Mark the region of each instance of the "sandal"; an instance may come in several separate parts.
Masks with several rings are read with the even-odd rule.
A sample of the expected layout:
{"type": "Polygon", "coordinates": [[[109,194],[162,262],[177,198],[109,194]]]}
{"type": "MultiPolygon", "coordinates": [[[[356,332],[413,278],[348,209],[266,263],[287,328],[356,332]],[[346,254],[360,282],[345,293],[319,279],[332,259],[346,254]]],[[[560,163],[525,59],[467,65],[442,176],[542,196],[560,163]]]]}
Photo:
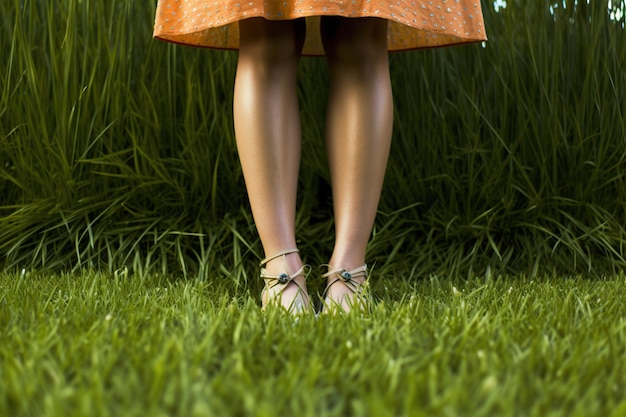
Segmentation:
{"type": "Polygon", "coordinates": [[[328,267],[329,271],[321,276],[327,278],[336,275],[336,279],[329,283],[324,290],[322,297],[322,314],[328,311],[333,312],[343,312],[347,313],[353,310],[357,310],[363,312],[369,310],[370,304],[367,276],[368,278],[367,265],[364,265],[355,269],[348,271],[344,269],[334,269],[329,265],[322,265],[328,267]],[[341,284],[347,288],[348,292],[342,296],[340,300],[329,299],[328,295],[329,289],[336,284],[341,284]],[[359,282],[353,278],[365,277],[365,281],[359,282]]]}
{"type": "MultiPolygon", "coordinates": [[[[265,268],[261,268],[260,277],[264,280],[265,285],[261,293],[262,309],[266,309],[269,306],[279,306],[286,309],[289,313],[296,314],[305,313],[311,311],[311,306],[306,289],[302,288],[294,279],[300,276],[304,276],[305,281],[309,274],[310,266],[305,264],[293,274],[289,271],[285,261],[285,271],[277,275],[268,274],[265,268]],[[282,305],[282,293],[289,285],[294,284],[297,288],[296,294],[289,305],[282,305]]],[[[266,258],[261,261],[260,266],[262,267],[269,262],[282,256],[284,262],[286,255],[299,252],[297,248],[285,250],[266,258]]]]}

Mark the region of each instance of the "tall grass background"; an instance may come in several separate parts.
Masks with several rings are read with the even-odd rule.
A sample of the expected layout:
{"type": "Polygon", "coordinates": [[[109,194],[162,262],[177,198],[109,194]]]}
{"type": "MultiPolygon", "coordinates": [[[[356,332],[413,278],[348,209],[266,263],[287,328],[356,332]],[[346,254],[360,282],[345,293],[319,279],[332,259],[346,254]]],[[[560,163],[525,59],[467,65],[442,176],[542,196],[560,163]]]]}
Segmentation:
{"type": "MultiPolygon", "coordinates": [[[[236,53],[176,46],[151,39],[155,2],[68,0],[54,3],[40,0],[6,0],[0,4],[0,261],[5,269],[42,268],[55,270],[102,269],[114,272],[158,273],[243,280],[256,274],[256,264],[262,252],[250,213],[234,141],[231,114],[236,53]]],[[[368,258],[380,275],[410,279],[434,273],[471,275],[516,272],[532,275],[544,272],[600,275],[621,270],[626,266],[626,166],[626,38],[624,31],[624,1],[592,0],[588,3],[553,1],[512,2],[496,13],[492,1],[482,1],[489,42],[390,55],[395,101],[395,127],[391,158],[368,258]]],[[[300,248],[310,263],[324,262],[332,250],[333,222],[323,142],[326,74],[324,59],[306,58],[301,62],[299,91],[304,138],[297,227],[300,248]]]]}

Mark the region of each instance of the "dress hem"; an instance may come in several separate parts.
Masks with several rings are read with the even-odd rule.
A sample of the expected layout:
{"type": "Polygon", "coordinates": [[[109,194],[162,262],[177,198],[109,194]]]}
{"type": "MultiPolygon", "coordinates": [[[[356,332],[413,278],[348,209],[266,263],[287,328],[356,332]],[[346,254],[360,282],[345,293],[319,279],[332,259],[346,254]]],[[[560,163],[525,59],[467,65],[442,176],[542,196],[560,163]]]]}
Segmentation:
{"type": "MultiPolygon", "coordinates": [[[[483,39],[474,39],[460,40],[454,43],[449,43],[437,45],[428,45],[416,47],[409,47],[402,49],[398,49],[388,50],[388,53],[392,54],[411,51],[435,49],[465,45],[469,45],[488,41],[486,37],[483,39]]],[[[211,49],[221,51],[228,51],[237,52],[240,48],[232,47],[226,47],[211,45],[193,44],[177,41],[176,40],[159,35],[154,35],[153,38],[157,40],[177,45],[194,48],[211,49]]],[[[320,58],[326,55],[323,53],[302,53],[302,57],[320,58]]]]}

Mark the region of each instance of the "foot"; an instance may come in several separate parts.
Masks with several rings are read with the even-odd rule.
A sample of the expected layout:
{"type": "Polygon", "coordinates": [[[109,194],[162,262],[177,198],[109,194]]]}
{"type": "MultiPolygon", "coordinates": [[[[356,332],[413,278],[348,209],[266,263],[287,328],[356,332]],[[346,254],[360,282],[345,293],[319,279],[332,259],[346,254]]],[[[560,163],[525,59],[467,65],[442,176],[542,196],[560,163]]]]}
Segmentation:
{"type": "Polygon", "coordinates": [[[342,312],[347,313],[354,310],[364,311],[369,308],[369,303],[367,287],[367,265],[348,271],[344,269],[336,269],[328,265],[329,271],[323,275],[327,280],[326,288],[324,292],[322,313],[329,313],[342,312]]]}
{"type": "Polygon", "coordinates": [[[272,257],[267,258],[260,264],[265,266],[261,271],[261,276],[266,283],[261,295],[262,301],[262,308],[265,309],[271,306],[280,306],[292,314],[307,313],[311,311],[311,305],[306,286],[306,279],[309,273],[310,268],[307,264],[303,266],[296,249],[294,250],[284,251],[272,257]]]}

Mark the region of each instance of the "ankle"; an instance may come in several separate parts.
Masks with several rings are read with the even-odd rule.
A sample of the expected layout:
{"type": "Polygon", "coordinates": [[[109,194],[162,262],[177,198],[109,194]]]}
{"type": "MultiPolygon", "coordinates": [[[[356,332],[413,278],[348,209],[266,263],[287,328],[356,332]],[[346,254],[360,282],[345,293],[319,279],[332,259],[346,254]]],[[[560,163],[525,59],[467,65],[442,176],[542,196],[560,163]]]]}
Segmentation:
{"type": "Polygon", "coordinates": [[[300,269],[304,265],[298,253],[291,253],[284,256],[279,257],[271,260],[264,265],[264,268],[267,273],[275,275],[275,274],[286,273],[290,275],[294,273],[300,269]]]}
{"type": "MultiPolygon", "coordinates": [[[[328,264],[322,265],[326,268],[325,275],[333,271],[337,272],[327,276],[327,280],[329,283],[337,279],[339,274],[344,271],[348,272],[352,271],[356,271],[362,269],[365,265],[365,269],[367,267],[363,259],[348,259],[350,258],[338,259],[332,258],[328,264]]],[[[363,282],[366,278],[367,272],[363,273],[359,272],[354,275],[353,279],[358,282],[363,282]]]]}
{"type": "Polygon", "coordinates": [[[365,264],[365,255],[364,251],[358,250],[340,250],[336,247],[329,260],[329,268],[333,269],[337,269],[339,268],[348,270],[352,270],[360,267],[365,264]]]}
{"type": "Polygon", "coordinates": [[[357,267],[348,269],[349,268],[336,267],[332,265],[325,265],[328,269],[322,276],[326,278],[327,282],[327,288],[335,284],[342,284],[351,287],[362,284],[366,281],[368,276],[367,266],[366,264],[362,264],[357,267]]]}

